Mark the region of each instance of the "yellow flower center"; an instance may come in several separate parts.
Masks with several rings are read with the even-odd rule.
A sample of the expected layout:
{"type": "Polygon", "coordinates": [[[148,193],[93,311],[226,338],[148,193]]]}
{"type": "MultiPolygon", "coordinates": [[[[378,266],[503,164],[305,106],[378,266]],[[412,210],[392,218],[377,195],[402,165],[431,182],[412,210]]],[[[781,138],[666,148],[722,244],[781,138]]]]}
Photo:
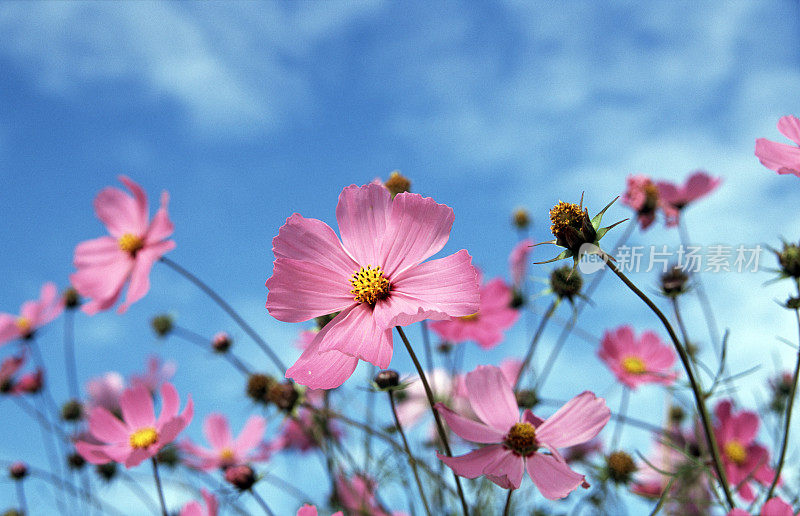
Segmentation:
{"type": "Polygon", "coordinates": [[[146,448],[158,441],[158,433],[152,426],[138,430],[130,435],[130,443],[131,447],[138,449],[146,448]]]}
{"type": "Polygon", "coordinates": [[[18,317],[16,321],[17,327],[22,334],[26,334],[30,333],[32,326],[31,322],[28,318],[24,317],[18,317]]]}
{"type": "Polygon", "coordinates": [[[739,465],[743,464],[747,459],[747,452],[744,446],[740,442],[733,440],[725,444],[724,448],[724,452],[727,457],[733,462],[739,465]]]}
{"type": "Polygon", "coordinates": [[[350,291],[354,296],[354,300],[359,303],[365,303],[374,306],[377,301],[384,299],[389,295],[391,287],[390,283],[384,276],[380,266],[373,268],[370,264],[354,273],[350,281],[354,288],[350,291]]]}
{"type": "Polygon", "coordinates": [[[513,425],[504,439],[504,444],[513,451],[520,455],[529,456],[539,448],[536,439],[535,428],[529,422],[521,422],[513,425]]]}
{"type": "Polygon", "coordinates": [[[140,237],[131,233],[125,233],[118,241],[120,249],[134,256],[138,251],[144,247],[144,240],[140,237]]]}
{"type": "Polygon", "coordinates": [[[235,457],[234,451],[229,448],[225,448],[220,452],[219,456],[221,461],[224,462],[229,463],[233,461],[235,457]]]}
{"type": "Polygon", "coordinates": [[[646,370],[646,366],[644,362],[641,358],[633,356],[623,358],[622,363],[622,367],[627,373],[634,374],[643,374],[646,370]]]}
{"type": "Polygon", "coordinates": [[[458,319],[465,321],[474,321],[480,318],[480,312],[476,312],[473,314],[461,317],[458,319]]]}
{"type": "Polygon", "coordinates": [[[551,227],[551,231],[556,237],[565,228],[569,226],[576,228],[580,228],[583,215],[581,207],[576,204],[561,201],[550,210],[550,218],[552,223],[551,227]]]}

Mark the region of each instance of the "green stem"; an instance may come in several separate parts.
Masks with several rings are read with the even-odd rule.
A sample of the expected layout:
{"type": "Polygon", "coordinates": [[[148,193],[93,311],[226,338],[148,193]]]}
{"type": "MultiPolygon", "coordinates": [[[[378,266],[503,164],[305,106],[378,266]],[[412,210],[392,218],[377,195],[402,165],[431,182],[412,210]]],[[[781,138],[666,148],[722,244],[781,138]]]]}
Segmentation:
{"type": "Polygon", "coordinates": [[[718,445],[714,436],[712,424],[704,400],[704,395],[695,377],[691,363],[687,354],[668,319],[646,294],[645,294],[622,273],[613,262],[610,256],[604,253],[606,264],[630,290],[634,292],[654,313],[659,319],[667,331],[680,359],[690,384],[698,412],[700,416],[706,441],[712,455],[713,466],[724,492],[726,500],[731,510],[736,507],[720,457],[718,445]]]}
{"type": "MultiPolygon", "coordinates": [[[[193,331],[174,324],[171,333],[185,341],[196,345],[207,352],[210,349],[209,342],[211,341],[193,331]]],[[[229,363],[241,373],[248,377],[253,373],[232,351],[228,350],[221,354],[229,363]]]]}
{"type": "MultiPolygon", "coordinates": [[[[422,383],[432,412],[436,423],[437,431],[447,456],[452,458],[452,454],[444,427],[439,414],[435,407],[435,400],[426,376],[413,349],[404,332],[400,326],[395,327],[408,352],[413,362],[422,383]]],[[[454,477],[464,516],[469,516],[469,509],[460,480],[459,476],[453,472],[454,477]]]]}
{"type": "Polygon", "coordinates": [[[21,513],[24,515],[28,514],[27,502],[24,490],[23,482],[21,479],[16,481],[16,487],[18,502],[20,506],[21,513]]]}
{"type": "Polygon", "coordinates": [[[627,386],[623,386],[623,389],[619,412],[620,418],[617,418],[610,448],[612,452],[617,449],[621,438],[622,430],[624,426],[623,421],[627,413],[628,405],[629,403],[630,391],[627,386]]]}
{"type": "Polygon", "coordinates": [[[249,491],[253,497],[264,511],[267,516],[275,516],[274,514],[267,504],[259,494],[252,488],[250,488],[249,491]]]}
{"type": "Polygon", "coordinates": [[[158,470],[157,462],[155,457],[151,457],[151,460],[155,482],[159,498],[160,506],[161,506],[162,516],[168,516],[168,513],[164,496],[161,482],[158,470]]]}
{"type": "Polygon", "coordinates": [[[504,516],[508,516],[512,513],[510,513],[511,503],[511,498],[514,491],[514,489],[509,489],[504,508],[503,515],[504,516]]]}
{"type": "MultiPolygon", "coordinates": [[[[719,333],[716,322],[710,302],[699,274],[694,274],[697,295],[704,315],[712,343],[719,354],[721,353],[721,346],[719,333]]],[[[684,223],[683,216],[679,221],[678,226],[681,243],[684,247],[689,247],[689,235],[684,223]]]]}
{"type": "Polygon", "coordinates": [[[558,299],[555,299],[551,304],[541,320],[535,332],[521,366],[516,380],[514,384],[514,392],[516,393],[521,382],[521,380],[532,360],[540,338],[548,322],[559,304],[558,299]]]}
{"type": "Polygon", "coordinates": [[[541,372],[536,380],[534,391],[537,393],[541,391],[549,375],[552,370],[556,360],[566,342],[567,338],[577,322],[579,314],[578,308],[576,307],[571,318],[563,329],[559,337],[549,355],[541,372]]]}
{"type": "Polygon", "coordinates": [[[404,447],[408,456],[408,461],[413,473],[422,501],[425,511],[428,516],[432,516],[416,466],[416,460],[413,456],[404,431],[398,417],[396,409],[393,390],[387,391],[393,416],[399,433],[402,439],[404,447]]]}

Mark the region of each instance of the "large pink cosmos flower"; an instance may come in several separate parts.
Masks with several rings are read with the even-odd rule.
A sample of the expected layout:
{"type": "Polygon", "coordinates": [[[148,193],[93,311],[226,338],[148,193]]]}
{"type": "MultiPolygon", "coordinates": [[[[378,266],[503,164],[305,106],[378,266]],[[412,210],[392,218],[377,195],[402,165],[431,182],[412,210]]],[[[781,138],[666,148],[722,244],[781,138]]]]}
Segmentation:
{"type": "Polygon", "coordinates": [[[755,154],[764,166],[781,174],[793,174],[800,177],[800,120],[792,115],[780,117],[777,127],[781,133],[797,145],[791,145],[775,142],[762,138],[756,139],[755,154]]]}
{"type": "Polygon", "coordinates": [[[530,239],[523,239],[513,248],[509,256],[509,266],[513,283],[515,287],[520,287],[524,281],[527,269],[528,259],[533,248],[534,242],[530,239]]]}
{"type": "Polygon", "coordinates": [[[140,186],[125,176],[120,176],[119,180],[133,193],[133,197],[119,189],[112,187],[105,188],[95,197],[94,206],[97,216],[105,225],[111,235],[83,242],[76,247],[74,255],[74,265],[78,269],[69,279],[80,295],[91,300],[82,306],[83,311],[91,315],[110,308],[116,303],[126,282],[130,280],[125,302],[118,307],[118,313],[124,313],[130,305],[142,298],[149,290],[149,273],[155,261],[175,247],[174,241],[166,239],[173,233],[173,223],[168,219],[167,206],[169,197],[167,191],[161,194],[161,206],[151,221],[148,221],[148,204],[146,195],[140,186]]]}
{"type": "MultiPolygon", "coordinates": [[[[318,512],[316,507],[311,505],[305,504],[297,511],[296,516],[318,516],[318,512]]],[[[337,511],[330,516],[343,516],[343,513],[341,511],[337,511]]]]}
{"type": "Polygon", "coordinates": [[[246,423],[242,431],[237,438],[233,438],[227,419],[221,414],[211,414],[204,420],[203,431],[208,441],[211,445],[211,449],[203,448],[196,445],[189,439],[182,441],[179,447],[190,455],[185,462],[192,467],[205,471],[267,460],[269,452],[262,442],[267,421],[261,416],[251,416],[246,423]]]}
{"type": "Polygon", "coordinates": [[[526,409],[520,418],[519,409],[512,388],[499,368],[492,366],[481,366],[467,374],[466,383],[470,403],[480,422],[464,418],[440,403],[435,406],[453,431],[465,440],[489,445],[458,457],[437,456],[457,474],[467,478],[476,478],[483,475],[501,487],[508,489],[519,489],[525,468],[544,497],[552,500],[566,497],[569,493],[585,483],[585,477],[570,468],[558,450],[588,441],[597,435],[610,419],[610,411],[603,400],[587,390],[568,402],[545,421],[526,409]]]}
{"type": "MultiPolygon", "coordinates": [[[[654,222],[657,211],[662,205],[658,188],[654,182],[646,175],[638,174],[640,175],[629,175],[626,181],[626,190],[621,198],[621,202],[636,211],[637,215],[637,219],[642,230],[646,229],[654,222]]],[[[674,215],[674,208],[668,205],[665,214],[674,215]]]]}
{"type": "MultiPolygon", "coordinates": [[[[760,516],[794,516],[795,512],[790,505],[778,497],[774,497],[767,501],[761,509],[760,516]]],[[[748,512],[742,509],[736,508],[727,513],[727,516],[749,516],[748,512]]]]}
{"type": "Polygon", "coordinates": [[[41,287],[39,300],[26,302],[22,305],[18,316],[0,312],[0,345],[18,338],[30,338],[36,330],[55,319],[63,310],[64,306],[63,299],[58,294],[57,288],[54,283],[49,282],[41,287]]]}
{"type": "Polygon", "coordinates": [[[721,183],[721,178],[715,178],[703,171],[694,171],[689,177],[684,185],[676,185],[670,182],[660,181],[656,183],[658,191],[667,220],[667,226],[676,226],[678,223],[680,212],[689,204],[707,195],[717,188],[721,183]]]}
{"type": "Polygon", "coordinates": [[[190,395],[183,412],[179,414],[179,397],[174,385],[165,382],[161,387],[161,413],[156,420],[152,395],[145,387],[141,386],[131,388],[124,391],[120,399],[120,404],[123,417],[122,422],[103,407],[93,407],[89,414],[89,432],[99,443],[80,440],[76,442],[76,449],[84,459],[93,464],[104,464],[112,461],[124,464],[128,468],[136,466],[144,460],[156,455],[160,449],[171,442],[187,427],[193,416],[193,402],[190,395]]]}
{"type": "Polygon", "coordinates": [[[646,330],[637,341],[633,329],[627,324],[614,330],[605,332],[598,354],[621,383],[630,388],[634,389],[643,384],[650,383],[670,384],[675,380],[676,374],[671,369],[676,359],[672,348],[662,342],[656,333],[646,330]]]}
{"type": "Polygon", "coordinates": [[[411,324],[426,319],[445,319],[473,314],[478,310],[479,293],[476,272],[465,249],[444,258],[421,263],[440,250],[448,239],[454,216],[452,209],[416,194],[400,193],[392,200],[388,191],[380,185],[368,184],[361,187],[350,185],[340,193],[336,214],[341,234],[341,242],[330,227],[321,221],[292,214],[273,240],[274,263],[272,276],[265,283],[269,290],[266,306],[272,316],[284,322],[301,322],[315,317],[340,312],[317,335],[311,344],[287,372],[286,377],[315,389],[338,387],[351,375],[360,358],[384,369],[389,366],[392,354],[392,327],[411,324]]]}
{"type": "Polygon", "coordinates": [[[204,498],[205,508],[197,501],[192,501],[186,504],[180,511],[179,516],[217,516],[218,512],[218,502],[214,495],[205,489],[201,489],[201,496],[204,498]]]}
{"type": "Polygon", "coordinates": [[[519,317],[519,311],[510,307],[512,296],[511,290],[501,278],[496,278],[484,284],[480,289],[480,304],[479,309],[469,315],[447,320],[433,321],[429,327],[441,338],[449,342],[456,343],[473,340],[483,349],[491,349],[502,341],[504,332],[516,322],[519,317]]]}
{"type": "Polygon", "coordinates": [[[759,419],[756,413],[744,410],[735,415],[732,411],[732,403],[727,399],[717,404],[714,411],[717,421],[714,431],[720,449],[727,479],[730,485],[737,487],[740,495],[744,500],[751,501],[755,498],[755,494],[749,484],[754,481],[763,485],[769,485],[774,477],[774,471],[769,465],[769,454],[765,447],[755,442],[759,424],[759,419]]]}

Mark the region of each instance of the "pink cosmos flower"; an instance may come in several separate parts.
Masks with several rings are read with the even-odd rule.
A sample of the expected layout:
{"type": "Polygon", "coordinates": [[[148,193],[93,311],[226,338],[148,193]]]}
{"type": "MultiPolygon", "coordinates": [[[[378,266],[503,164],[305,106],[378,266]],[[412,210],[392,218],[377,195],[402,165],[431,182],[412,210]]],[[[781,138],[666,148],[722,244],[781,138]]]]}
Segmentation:
{"type": "Polygon", "coordinates": [[[175,247],[174,241],[166,239],[173,233],[173,225],[167,215],[168,193],[164,191],[161,196],[161,206],[151,221],[148,221],[148,204],[146,195],[140,186],[125,176],[119,176],[119,180],[133,193],[133,197],[115,187],[107,187],[98,194],[94,202],[95,213],[112,235],[82,242],[75,248],[74,265],[78,270],[70,276],[71,282],[80,295],[91,300],[82,306],[83,311],[91,315],[110,308],[116,303],[126,282],[130,281],[125,301],[118,309],[118,313],[124,313],[130,305],[142,298],[149,291],[149,273],[155,261],[175,247]]]}
{"type": "Polygon", "coordinates": [[[778,129],[785,136],[797,145],[791,145],[775,142],[762,138],[756,139],[755,154],[764,166],[781,174],[793,174],[800,177],[800,120],[794,116],[788,115],[780,118],[777,125],[778,129]]]}
{"type": "Polygon", "coordinates": [[[643,384],[650,383],[670,384],[676,379],[676,374],[670,370],[676,358],[671,348],[662,342],[658,336],[653,331],[645,331],[637,341],[633,330],[628,324],[611,331],[605,332],[598,354],[621,383],[630,388],[634,389],[643,384]]]}
{"type": "Polygon", "coordinates": [[[140,385],[146,387],[152,394],[158,391],[162,383],[171,379],[175,374],[177,367],[175,363],[171,361],[167,361],[162,364],[161,359],[157,356],[149,356],[146,371],[143,375],[133,375],[130,382],[132,387],[140,385]]]}
{"type": "Polygon", "coordinates": [[[124,378],[119,373],[111,371],[100,377],[94,378],[88,381],[86,387],[88,394],[88,404],[90,407],[97,406],[102,407],[111,412],[116,413],[120,413],[120,398],[126,387],[124,378]]]}
{"type": "Polygon", "coordinates": [[[667,220],[667,226],[674,226],[678,224],[680,212],[689,204],[707,195],[717,188],[721,183],[721,178],[715,178],[703,171],[697,171],[691,174],[684,185],[676,185],[672,183],[661,181],[657,182],[658,192],[667,220]]]}
{"type": "Polygon", "coordinates": [[[492,366],[480,366],[475,370],[467,374],[466,383],[470,403],[480,422],[464,418],[440,403],[435,406],[453,431],[465,440],[489,445],[458,457],[447,457],[437,453],[438,457],[458,475],[468,478],[476,478],[483,475],[501,487],[508,489],[519,489],[525,468],[544,497],[552,500],[565,497],[579,486],[587,487],[584,475],[578,474],[570,468],[558,450],[588,441],[597,435],[610,419],[610,411],[603,400],[587,390],[568,402],[545,421],[526,409],[520,418],[519,409],[512,388],[499,368],[492,366]]]}
{"type": "Polygon", "coordinates": [[[98,406],[92,408],[89,414],[89,432],[100,444],[81,440],[75,443],[76,449],[84,459],[93,464],[104,464],[112,461],[124,464],[128,468],[138,465],[144,460],[155,456],[161,448],[173,441],[181,431],[187,427],[193,416],[193,403],[190,395],[182,413],[178,414],[180,402],[177,391],[172,384],[165,382],[160,389],[162,406],[159,418],[155,417],[152,394],[142,385],[124,391],[120,398],[122,421],[103,408],[98,406]]]}
{"type": "Polygon", "coordinates": [[[9,357],[3,360],[0,366],[0,394],[12,394],[35,393],[41,389],[43,382],[43,374],[40,370],[22,375],[17,378],[17,374],[25,364],[26,360],[25,354],[21,353],[20,355],[9,357]]]}
{"type": "MultiPolygon", "coordinates": [[[[773,497],[765,503],[760,512],[760,516],[794,516],[795,513],[791,506],[778,497],[773,497]]],[[[740,508],[736,508],[727,513],[727,516],[749,516],[748,512],[740,508]]]]}
{"type": "MultiPolygon", "coordinates": [[[[636,211],[637,215],[637,219],[642,230],[647,229],[654,221],[658,209],[662,207],[658,187],[648,176],[640,174],[641,175],[629,175],[626,182],[627,184],[626,190],[622,196],[621,202],[636,211]]],[[[672,214],[673,210],[668,213],[672,214]]]]}
{"type": "Polygon", "coordinates": [[[456,343],[473,340],[483,349],[491,349],[502,341],[504,331],[511,327],[519,317],[519,311],[510,307],[512,295],[511,290],[501,278],[496,278],[484,284],[480,289],[480,304],[478,310],[469,315],[447,320],[433,321],[429,327],[441,338],[449,342],[456,343]]]}
{"type": "Polygon", "coordinates": [[[184,451],[193,457],[187,457],[187,463],[192,467],[206,471],[254,462],[265,461],[269,456],[269,452],[262,442],[266,426],[266,420],[260,416],[250,416],[239,436],[234,440],[227,420],[224,415],[215,413],[208,416],[205,420],[203,427],[203,431],[208,441],[211,445],[211,449],[203,448],[196,445],[189,439],[182,441],[179,446],[184,451]]]}
{"type": "Polygon", "coordinates": [[[49,282],[42,286],[39,300],[26,302],[22,305],[18,316],[0,312],[0,345],[18,338],[30,338],[36,330],[50,322],[60,315],[64,308],[63,299],[58,294],[56,284],[49,282]]]}
{"type": "Polygon", "coordinates": [[[334,440],[340,440],[343,434],[341,427],[333,420],[327,420],[327,428],[323,427],[324,422],[315,416],[313,411],[302,407],[294,418],[286,418],[283,424],[280,435],[273,441],[271,448],[275,450],[286,449],[299,451],[303,453],[320,447],[320,436],[327,435],[334,440]]]}
{"type": "Polygon", "coordinates": [[[273,241],[274,262],[272,275],[265,284],[269,290],[266,306],[272,316],[284,322],[300,322],[319,316],[341,312],[322,329],[296,362],[286,373],[286,377],[313,388],[329,389],[339,386],[351,375],[360,358],[384,369],[389,366],[392,354],[392,329],[426,319],[444,319],[472,314],[478,309],[479,294],[476,275],[469,254],[464,250],[444,258],[421,263],[440,250],[447,241],[454,218],[452,209],[416,194],[400,193],[392,200],[388,191],[380,186],[369,184],[360,187],[351,184],[340,193],[336,214],[341,234],[341,242],[331,228],[321,221],[295,214],[288,218],[273,241]]]}
{"type": "MultiPolygon", "coordinates": [[[[296,516],[318,516],[318,512],[316,507],[311,505],[305,504],[297,511],[296,516]]],[[[340,510],[330,516],[343,516],[343,513],[340,510]]]]}
{"type": "Polygon", "coordinates": [[[390,512],[380,505],[375,495],[376,484],[373,479],[364,475],[354,475],[349,479],[340,473],[335,480],[336,492],[339,501],[343,508],[350,514],[368,514],[371,516],[401,516],[402,513],[396,512],[390,512]]]}
{"type": "Polygon", "coordinates": [[[751,501],[755,498],[755,494],[749,484],[754,481],[763,485],[769,485],[774,477],[774,470],[769,467],[769,456],[766,448],[755,442],[759,424],[759,419],[756,413],[744,410],[735,415],[732,411],[732,403],[727,399],[717,404],[714,411],[717,421],[714,431],[721,453],[727,479],[730,485],[737,487],[740,495],[744,500],[751,501]]]}
{"type": "Polygon", "coordinates": [[[307,349],[312,343],[316,337],[320,330],[305,330],[300,332],[296,341],[295,342],[295,346],[300,349],[303,350],[307,349]]]}
{"type": "Polygon", "coordinates": [[[186,504],[180,511],[179,516],[217,516],[218,512],[218,502],[214,496],[214,495],[205,489],[201,489],[201,494],[204,500],[205,508],[197,501],[192,501],[186,504]]]}
{"type": "MultiPolygon", "coordinates": [[[[397,414],[401,425],[407,428],[417,424],[425,415],[430,413],[430,406],[422,383],[416,375],[408,380],[408,386],[396,395],[397,401],[397,414]]],[[[435,400],[454,404],[458,407],[465,408],[462,397],[456,397],[457,387],[457,379],[453,378],[445,369],[437,368],[425,373],[434,392],[435,400]]]]}
{"type": "Polygon", "coordinates": [[[530,239],[523,239],[513,248],[509,256],[509,266],[513,283],[517,288],[524,282],[527,269],[528,259],[533,248],[534,242],[530,239]]]}

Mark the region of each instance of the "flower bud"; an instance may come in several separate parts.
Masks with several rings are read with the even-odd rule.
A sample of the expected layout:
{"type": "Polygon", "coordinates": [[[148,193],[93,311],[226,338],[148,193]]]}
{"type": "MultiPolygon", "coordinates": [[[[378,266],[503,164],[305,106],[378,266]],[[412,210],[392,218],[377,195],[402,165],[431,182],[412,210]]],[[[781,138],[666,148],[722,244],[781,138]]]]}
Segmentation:
{"type": "Polygon", "coordinates": [[[800,297],[789,297],[786,302],[784,306],[788,309],[795,310],[800,310],[800,297]]]}
{"type": "Polygon", "coordinates": [[[156,316],[151,319],[151,325],[153,329],[157,336],[162,338],[166,336],[170,333],[173,328],[173,319],[170,315],[166,314],[162,314],[156,316]]]}
{"type": "Polygon", "coordinates": [[[68,455],[67,460],[68,465],[70,469],[75,470],[79,470],[86,464],[86,460],[77,452],[68,455]]]}
{"type": "Polygon", "coordinates": [[[519,206],[512,214],[512,224],[517,228],[522,230],[526,229],[530,226],[531,222],[530,213],[525,209],[519,206]]]}
{"type": "Polygon", "coordinates": [[[238,466],[232,466],[226,469],[224,475],[226,481],[241,491],[249,490],[256,482],[255,474],[252,468],[246,465],[240,465],[238,466]]]}
{"type": "Polygon", "coordinates": [[[117,464],[113,462],[108,462],[110,463],[96,465],[95,469],[99,477],[103,479],[104,481],[109,482],[116,476],[117,470],[117,464]]]}
{"type": "Polygon", "coordinates": [[[25,374],[19,379],[14,388],[17,392],[32,394],[40,392],[43,387],[44,377],[42,370],[37,370],[36,372],[25,374]]]}
{"type": "Polygon", "coordinates": [[[377,387],[382,390],[390,389],[399,386],[399,375],[396,371],[392,370],[385,370],[379,372],[374,378],[374,382],[377,387]]]}
{"type": "Polygon", "coordinates": [[[177,466],[180,462],[180,456],[178,448],[172,444],[168,444],[170,445],[165,446],[157,453],[156,457],[157,463],[165,465],[169,467],[173,467],[177,466]]]}
{"type": "Polygon", "coordinates": [[[275,379],[267,375],[255,373],[250,375],[248,379],[246,390],[247,395],[252,399],[257,402],[265,404],[269,401],[267,395],[269,389],[276,381],[275,379]]]}
{"type": "Polygon", "coordinates": [[[275,382],[274,381],[267,391],[267,399],[274,404],[280,409],[286,412],[291,412],[299,399],[299,394],[293,382],[288,380],[281,383],[275,382]]]}
{"type": "Polygon", "coordinates": [[[319,330],[323,329],[328,323],[334,319],[339,312],[330,314],[316,317],[315,321],[319,330]]]}
{"type": "Polygon", "coordinates": [[[232,340],[228,334],[224,332],[219,332],[213,337],[212,342],[212,347],[215,352],[220,353],[224,353],[228,351],[232,345],[232,340]]]}
{"type": "Polygon", "coordinates": [[[582,287],[583,281],[579,272],[571,267],[567,266],[563,266],[552,270],[550,277],[550,286],[552,290],[559,298],[571,301],[580,293],[582,287]]]}
{"type": "Polygon", "coordinates": [[[669,422],[673,425],[678,425],[682,422],[685,417],[685,412],[683,408],[677,405],[673,405],[669,407],[668,418],[669,422]]]}
{"type": "Polygon", "coordinates": [[[68,421],[73,422],[81,420],[83,416],[83,407],[80,401],[73,399],[66,402],[62,405],[61,413],[61,417],[64,421],[68,421]]]}
{"type": "Polygon", "coordinates": [[[796,279],[800,278],[800,245],[784,243],[782,251],[776,253],[782,273],[787,277],[791,277],[796,279]]]}
{"type": "Polygon", "coordinates": [[[7,510],[2,513],[2,516],[26,516],[24,513],[16,509],[11,508],[7,510]]]}
{"type": "Polygon", "coordinates": [[[518,405],[522,408],[530,409],[536,406],[539,402],[537,394],[534,390],[526,389],[522,389],[517,392],[516,398],[518,405]]]}
{"type": "Polygon", "coordinates": [[[74,287],[69,287],[63,291],[62,296],[63,301],[65,309],[73,309],[79,307],[81,303],[80,297],[77,291],[74,287]]]}
{"type": "Polygon", "coordinates": [[[438,352],[445,355],[450,353],[451,352],[453,348],[453,344],[447,341],[443,341],[438,344],[436,348],[437,352],[438,352]]]}
{"type": "Polygon", "coordinates": [[[23,462],[19,461],[13,463],[9,468],[9,473],[11,478],[15,480],[20,480],[26,477],[28,473],[28,466],[23,462]]]}
{"type": "Polygon", "coordinates": [[[512,296],[510,301],[509,306],[514,309],[518,309],[525,305],[525,299],[523,293],[516,287],[512,289],[512,296]]]}
{"type": "Polygon", "coordinates": [[[665,296],[673,298],[679,296],[687,291],[687,285],[689,278],[688,274],[679,266],[673,266],[669,271],[661,275],[661,291],[665,296]]]}
{"type": "Polygon", "coordinates": [[[627,484],[631,479],[632,475],[637,469],[633,460],[629,454],[623,451],[615,451],[606,457],[606,467],[609,478],[614,482],[618,484],[627,484]]]}
{"type": "Polygon", "coordinates": [[[390,193],[393,199],[398,193],[410,192],[411,183],[409,179],[402,175],[399,171],[396,170],[391,172],[390,176],[384,184],[384,185],[390,193]]]}

